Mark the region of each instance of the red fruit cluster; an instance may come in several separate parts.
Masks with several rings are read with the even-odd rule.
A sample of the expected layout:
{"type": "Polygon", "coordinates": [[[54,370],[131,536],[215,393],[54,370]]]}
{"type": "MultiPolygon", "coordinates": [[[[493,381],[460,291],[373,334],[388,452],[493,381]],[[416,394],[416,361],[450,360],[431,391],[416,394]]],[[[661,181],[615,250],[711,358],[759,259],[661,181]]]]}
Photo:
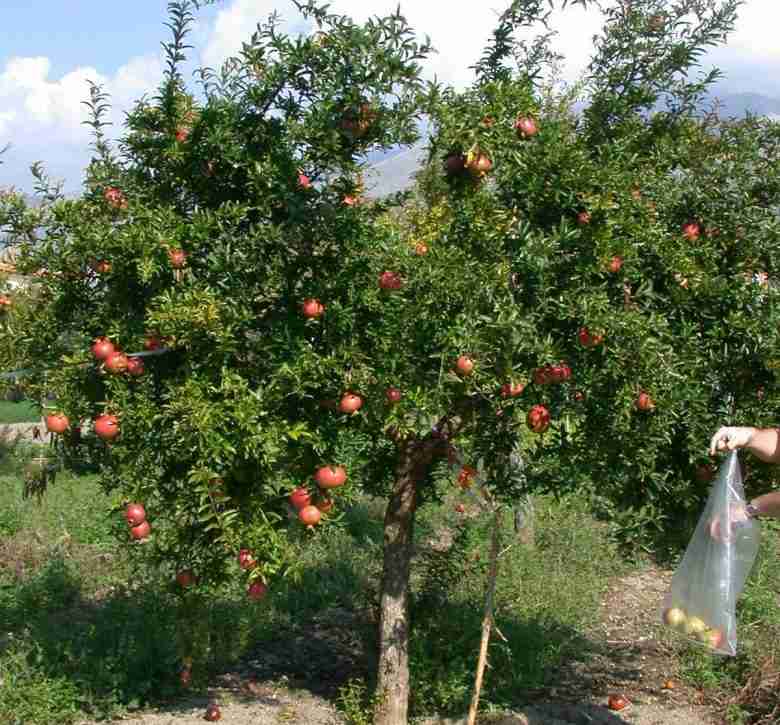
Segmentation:
{"type": "Polygon", "coordinates": [[[603,334],[592,334],[587,327],[582,327],[578,332],[578,338],[581,345],[587,348],[591,348],[603,343],[604,339],[603,334]]]}
{"type": "Polygon", "coordinates": [[[320,523],[322,515],[330,512],[334,506],[333,498],[321,491],[340,487],[346,482],[347,478],[346,470],[341,466],[322,466],[316,470],[314,477],[320,492],[317,497],[316,503],[312,501],[312,494],[304,487],[299,487],[293,490],[288,499],[290,504],[297,512],[299,520],[307,527],[313,527],[320,523]]]}
{"type": "Polygon", "coordinates": [[[107,203],[112,207],[116,209],[127,209],[128,204],[124,194],[120,189],[112,186],[105,189],[103,196],[107,203]]]}
{"type": "Polygon", "coordinates": [[[146,513],[142,504],[138,503],[131,503],[126,507],[125,516],[127,522],[130,527],[130,532],[132,539],[141,540],[149,536],[151,531],[151,527],[149,523],[146,519],[146,513]]]}
{"type": "Polygon", "coordinates": [[[542,367],[535,369],[532,374],[533,382],[537,385],[542,385],[560,383],[570,380],[572,376],[572,369],[564,362],[555,365],[547,364],[542,367]]]}
{"type": "Polygon", "coordinates": [[[93,341],[92,352],[96,359],[102,361],[106,370],[114,374],[118,374],[127,373],[134,377],[138,377],[144,374],[144,366],[143,362],[140,358],[131,356],[129,357],[119,349],[115,347],[113,343],[104,336],[93,341]]]}
{"type": "Polygon", "coordinates": [[[467,489],[471,487],[478,472],[473,466],[464,465],[459,472],[457,482],[461,489],[467,489]]]}

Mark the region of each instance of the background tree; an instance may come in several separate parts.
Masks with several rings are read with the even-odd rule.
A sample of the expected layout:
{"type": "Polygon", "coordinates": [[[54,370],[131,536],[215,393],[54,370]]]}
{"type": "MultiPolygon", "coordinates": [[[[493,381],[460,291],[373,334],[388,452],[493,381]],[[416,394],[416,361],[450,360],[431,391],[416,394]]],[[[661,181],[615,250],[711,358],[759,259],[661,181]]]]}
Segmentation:
{"type": "MultiPolygon", "coordinates": [[[[457,240],[457,248],[502,281],[508,295],[496,318],[471,317],[471,328],[496,327],[504,345],[490,365],[510,371],[526,387],[511,405],[543,434],[525,450],[527,479],[554,490],[579,489],[614,523],[624,541],[652,549],[680,545],[698,516],[714,468],[705,455],[708,433],[727,420],[771,425],[778,415],[774,370],[778,338],[776,263],[779,254],[777,124],[764,119],[727,120],[702,110],[706,92],[718,75],[716,70],[690,81],[705,47],[723,41],[735,22],[738,1],[667,3],[651,0],[619,4],[607,11],[586,84],[589,106],[578,116],[565,92],[546,92],[538,79],[548,75],[556,56],[545,47],[546,34],[535,43],[534,66],[510,34],[536,17],[540,3],[516,2],[502,18],[502,29],[477,66],[477,83],[464,93],[444,92],[436,106],[431,165],[420,182],[430,212],[442,220],[440,239],[457,240]]],[[[756,464],[749,482],[764,488],[772,470],[756,464]]],[[[485,425],[484,453],[488,452],[495,433],[485,425]]]]}

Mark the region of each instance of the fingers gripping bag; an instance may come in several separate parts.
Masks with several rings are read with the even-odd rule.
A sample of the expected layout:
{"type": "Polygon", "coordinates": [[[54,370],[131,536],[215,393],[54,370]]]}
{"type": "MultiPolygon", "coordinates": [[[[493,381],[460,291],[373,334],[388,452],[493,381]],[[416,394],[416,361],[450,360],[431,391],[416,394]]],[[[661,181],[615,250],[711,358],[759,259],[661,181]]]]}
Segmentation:
{"type": "Polygon", "coordinates": [[[737,452],[731,452],[719,469],[704,510],[682,560],[673,577],[670,590],[664,599],[662,617],[664,624],[719,654],[734,656],[737,650],[736,603],[755,560],[759,544],[759,523],[745,515],[746,502],[737,452]]]}

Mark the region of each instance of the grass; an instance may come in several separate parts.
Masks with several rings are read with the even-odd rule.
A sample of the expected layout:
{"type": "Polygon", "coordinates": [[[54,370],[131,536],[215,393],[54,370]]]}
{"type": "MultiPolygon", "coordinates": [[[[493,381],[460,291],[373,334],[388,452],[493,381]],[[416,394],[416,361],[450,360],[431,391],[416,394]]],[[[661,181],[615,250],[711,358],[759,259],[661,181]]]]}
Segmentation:
{"type": "MultiPolygon", "coordinates": [[[[371,700],[382,541],[383,501],[364,499],[348,511],[341,524],[320,529],[303,552],[306,567],[300,581],[273,581],[272,594],[259,604],[248,602],[240,585],[178,596],[167,575],[143,565],[115,540],[115,522],[106,514],[113,502],[101,492],[94,477],[61,474],[41,502],[21,499],[21,482],[11,459],[0,460],[0,723],[68,725],[86,717],[111,717],[179,696],[178,673],[183,656],[194,656],[193,690],[203,692],[216,675],[243,661],[258,675],[305,687],[337,702],[354,723],[367,722],[366,706],[371,700]]],[[[573,657],[583,658],[603,645],[585,635],[595,620],[601,596],[611,577],[632,567],[621,559],[603,524],[596,523],[580,498],[536,498],[536,546],[533,550],[517,542],[509,514],[503,522],[504,549],[497,591],[496,623],[500,632],[491,643],[491,666],[482,697],[484,708],[501,709],[521,705],[529,692],[552,682],[560,663],[573,657]]],[[[470,693],[480,631],[491,519],[473,509],[462,516],[453,511],[454,497],[426,507],[419,512],[413,573],[411,670],[414,714],[463,714],[470,693]]],[[[780,582],[780,564],[767,539],[741,606],[743,649],[740,658],[724,663],[692,650],[679,651],[688,678],[731,700],[732,722],[755,722],[770,706],[766,677],[753,686],[754,701],[741,701],[732,694],[776,662],[780,624],[776,596],[780,582]]]]}
{"type": "Polygon", "coordinates": [[[1,400],[0,403],[0,425],[20,423],[31,423],[40,422],[41,418],[40,407],[35,402],[28,400],[24,400],[17,402],[1,400]]]}

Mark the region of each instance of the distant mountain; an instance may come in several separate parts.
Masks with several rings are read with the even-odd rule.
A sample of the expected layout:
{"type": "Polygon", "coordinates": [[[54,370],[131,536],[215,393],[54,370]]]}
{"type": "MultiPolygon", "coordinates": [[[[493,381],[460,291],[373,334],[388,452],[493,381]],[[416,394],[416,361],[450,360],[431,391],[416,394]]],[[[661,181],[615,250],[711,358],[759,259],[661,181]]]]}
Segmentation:
{"type": "MultiPolygon", "coordinates": [[[[409,149],[399,151],[371,164],[365,176],[367,193],[372,197],[379,197],[398,192],[410,186],[413,181],[413,176],[425,161],[425,141],[409,149]]],[[[780,119],[780,99],[753,93],[720,93],[716,91],[708,99],[703,106],[708,107],[717,99],[719,103],[720,116],[742,118],[748,112],[758,115],[764,115],[780,119]]]]}

